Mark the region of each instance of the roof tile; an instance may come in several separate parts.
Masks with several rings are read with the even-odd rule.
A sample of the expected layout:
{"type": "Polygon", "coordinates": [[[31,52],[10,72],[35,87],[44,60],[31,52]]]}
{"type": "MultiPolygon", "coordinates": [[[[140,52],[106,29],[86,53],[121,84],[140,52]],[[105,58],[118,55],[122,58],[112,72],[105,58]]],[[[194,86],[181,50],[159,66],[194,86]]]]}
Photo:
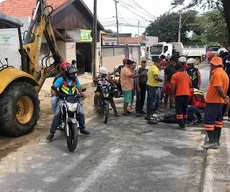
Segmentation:
{"type": "MultiPolygon", "coordinates": [[[[3,13],[7,14],[14,17],[25,17],[32,16],[32,12],[33,10],[36,6],[36,0],[5,0],[2,2],[0,2],[0,12],[3,13]]],[[[52,5],[54,9],[55,9],[59,7],[63,4],[69,0],[47,0],[47,4],[50,5],[52,5]]]]}

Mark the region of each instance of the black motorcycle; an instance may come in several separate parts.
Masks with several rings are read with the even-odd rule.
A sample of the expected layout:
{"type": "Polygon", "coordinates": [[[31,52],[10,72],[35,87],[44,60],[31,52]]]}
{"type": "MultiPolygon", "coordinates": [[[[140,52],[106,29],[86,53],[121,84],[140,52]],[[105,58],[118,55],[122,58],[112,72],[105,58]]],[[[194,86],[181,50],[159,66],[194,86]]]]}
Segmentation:
{"type": "Polygon", "coordinates": [[[103,117],[103,122],[106,124],[108,122],[109,112],[109,101],[112,96],[113,93],[117,91],[117,88],[112,88],[111,85],[103,85],[99,87],[101,95],[99,99],[99,107],[96,112],[98,115],[103,117]]]}
{"type": "MultiPolygon", "coordinates": [[[[66,136],[67,144],[67,146],[70,152],[74,152],[75,148],[76,149],[78,142],[78,130],[79,124],[77,120],[77,115],[81,109],[82,101],[82,99],[80,95],[78,93],[77,95],[71,96],[64,96],[63,100],[60,106],[61,114],[61,116],[59,126],[59,130],[64,132],[66,136]]],[[[85,89],[81,90],[83,91],[83,92],[87,90],[85,89]]]]}

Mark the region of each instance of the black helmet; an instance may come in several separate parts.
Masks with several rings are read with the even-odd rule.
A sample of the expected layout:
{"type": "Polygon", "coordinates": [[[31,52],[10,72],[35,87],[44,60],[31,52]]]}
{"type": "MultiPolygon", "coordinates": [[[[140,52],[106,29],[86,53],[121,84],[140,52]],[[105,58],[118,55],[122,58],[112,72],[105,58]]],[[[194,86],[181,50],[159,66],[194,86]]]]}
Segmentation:
{"type": "Polygon", "coordinates": [[[65,69],[64,75],[67,79],[71,80],[75,80],[76,76],[77,70],[74,66],[67,66],[65,69]]]}

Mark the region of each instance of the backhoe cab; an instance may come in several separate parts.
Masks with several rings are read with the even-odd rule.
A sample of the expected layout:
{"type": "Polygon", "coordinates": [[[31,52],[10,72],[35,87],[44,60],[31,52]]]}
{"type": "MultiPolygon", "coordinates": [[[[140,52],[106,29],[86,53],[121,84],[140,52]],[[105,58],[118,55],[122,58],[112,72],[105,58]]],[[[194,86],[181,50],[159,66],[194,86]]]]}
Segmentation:
{"type": "Polygon", "coordinates": [[[9,136],[20,136],[33,131],[39,117],[40,108],[39,104],[38,93],[46,79],[54,71],[56,67],[62,60],[61,56],[59,55],[53,30],[50,20],[50,8],[52,12],[52,6],[47,6],[45,0],[37,0],[37,6],[36,8],[24,41],[22,39],[21,28],[23,25],[20,20],[1,13],[0,14],[0,29],[17,28],[18,30],[19,46],[19,50],[21,57],[21,70],[17,69],[8,62],[8,59],[0,62],[0,131],[9,136]],[[42,59],[43,63],[39,68],[39,59],[42,40],[43,36],[45,37],[50,49],[51,55],[47,55],[42,59]],[[51,57],[55,58],[52,65],[48,66],[46,61],[51,57]]]}

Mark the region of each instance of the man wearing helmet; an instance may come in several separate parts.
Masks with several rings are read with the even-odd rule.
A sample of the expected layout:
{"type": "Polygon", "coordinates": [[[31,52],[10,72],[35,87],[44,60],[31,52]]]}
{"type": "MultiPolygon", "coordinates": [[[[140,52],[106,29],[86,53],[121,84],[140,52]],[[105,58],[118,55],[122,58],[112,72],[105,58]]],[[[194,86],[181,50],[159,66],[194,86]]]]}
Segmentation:
{"type": "MultiPolygon", "coordinates": [[[[94,101],[94,108],[97,109],[98,107],[99,99],[101,95],[100,88],[100,86],[105,85],[112,85],[114,87],[116,86],[113,82],[109,75],[108,74],[108,69],[104,67],[101,67],[99,70],[100,75],[99,73],[98,77],[95,78],[93,82],[96,87],[97,85],[97,88],[95,92],[94,101]]],[[[120,116],[119,115],[117,111],[115,103],[112,96],[110,97],[110,101],[111,107],[112,107],[114,111],[114,115],[116,116],[120,116]]]]}
{"type": "MultiPolygon", "coordinates": [[[[55,77],[53,83],[60,77],[64,75],[63,74],[65,70],[66,67],[70,66],[70,63],[66,62],[62,62],[59,66],[58,64],[57,71],[58,74],[55,77]]],[[[51,90],[51,104],[53,111],[54,112],[55,112],[57,104],[59,99],[57,95],[56,94],[56,90],[55,92],[52,88],[51,90]]]]}
{"type": "Polygon", "coordinates": [[[186,71],[189,76],[190,76],[192,83],[192,87],[198,89],[200,89],[201,79],[201,77],[199,69],[198,69],[194,67],[196,64],[196,60],[193,58],[191,58],[186,61],[188,62],[186,62],[188,67],[186,71]]]}
{"type": "MultiPolygon", "coordinates": [[[[81,86],[79,81],[76,77],[77,70],[75,67],[71,66],[68,66],[65,68],[64,75],[55,80],[55,81],[52,88],[52,90],[54,86],[55,88],[59,89],[59,91],[58,96],[61,101],[66,95],[73,95],[77,94],[77,90],[82,97],[86,97],[85,96],[81,90],[81,86]]],[[[51,125],[49,137],[48,135],[47,140],[52,140],[53,138],[59,123],[60,113],[60,101],[59,101],[55,110],[54,117],[51,125]]],[[[86,130],[85,129],[85,121],[83,109],[82,108],[78,114],[78,118],[80,131],[82,134],[89,134],[91,133],[86,130]]]]}

